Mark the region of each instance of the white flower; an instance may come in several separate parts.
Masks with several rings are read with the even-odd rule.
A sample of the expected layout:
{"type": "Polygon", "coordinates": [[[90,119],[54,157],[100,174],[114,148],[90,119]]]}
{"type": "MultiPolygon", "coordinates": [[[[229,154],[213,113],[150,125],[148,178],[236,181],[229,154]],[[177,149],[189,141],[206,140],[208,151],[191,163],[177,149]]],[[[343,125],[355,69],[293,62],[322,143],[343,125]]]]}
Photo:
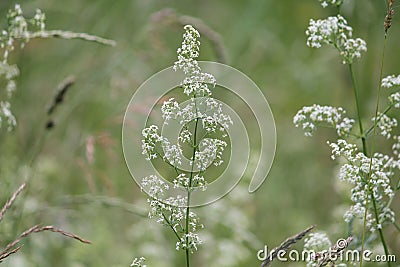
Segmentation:
{"type": "Polygon", "coordinates": [[[300,110],[297,113],[294,117],[293,121],[296,127],[301,127],[305,132],[305,136],[311,136],[318,126],[333,127],[336,131],[339,136],[346,136],[351,130],[355,120],[344,117],[345,113],[346,113],[344,109],[339,107],[339,108],[328,106],[322,106],[314,104],[313,106],[304,107],[300,110]]]}
{"type": "Polygon", "coordinates": [[[365,213],[365,207],[360,204],[362,203],[356,203],[356,204],[351,206],[349,210],[346,211],[343,217],[346,222],[349,223],[355,219],[356,218],[363,218],[365,213]]]}
{"type": "Polygon", "coordinates": [[[381,83],[382,87],[389,88],[400,85],[400,75],[396,76],[395,75],[391,75],[382,79],[381,83]]]}
{"type": "Polygon", "coordinates": [[[161,108],[162,116],[164,120],[164,124],[168,124],[168,121],[171,119],[175,119],[178,112],[180,110],[179,103],[174,100],[174,98],[170,98],[169,100],[165,101],[164,102],[161,108]]]}
{"type": "Polygon", "coordinates": [[[380,222],[385,222],[394,223],[395,221],[395,214],[390,208],[385,207],[382,211],[380,215],[379,213],[379,218],[380,222]]]}
{"type": "Polygon", "coordinates": [[[346,40],[343,46],[344,49],[339,53],[344,57],[343,64],[350,63],[352,63],[353,59],[356,58],[360,58],[361,56],[361,52],[366,52],[367,50],[366,42],[362,39],[361,38],[358,38],[354,39],[350,39],[346,40]]]}
{"type": "Polygon", "coordinates": [[[200,42],[197,40],[201,37],[198,31],[190,25],[186,25],[184,28],[185,30],[181,47],[177,51],[178,57],[178,61],[175,62],[174,67],[175,71],[179,69],[183,71],[186,76],[186,78],[182,81],[181,85],[184,89],[184,93],[189,96],[207,96],[211,95],[211,92],[207,85],[210,84],[214,87],[216,82],[214,77],[210,74],[206,73],[202,73],[200,68],[196,59],[199,55],[199,50],[200,42]]]}
{"type": "Polygon", "coordinates": [[[199,188],[203,191],[205,191],[207,187],[207,182],[204,177],[204,176],[197,174],[192,178],[192,188],[199,188]]]}
{"type": "MultiPolygon", "coordinates": [[[[162,113],[166,124],[170,119],[174,119],[179,122],[181,126],[187,127],[187,124],[193,122],[197,119],[200,119],[203,127],[208,133],[214,133],[218,130],[222,132],[228,129],[233,122],[229,115],[223,114],[222,104],[210,97],[204,98],[192,98],[186,105],[182,107],[172,99],[165,102],[162,107],[162,113]]],[[[182,133],[185,136],[179,137],[184,141],[188,141],[191,137],[185,129],[182,133]]]]}
{"type": "Polygon", "coordinates": [[[173,184],[174,182],[174,187],[176,188],[181,187],[185,187],[185,188],[189,187],[189,177],[186,176],[186,174],[180,174],[174,179],[173,184]]]}
{"type": "Polygon", "coordinates": [[[304,245],[304,249],[309,251],[312,250],[318,252],[316,251],[321,251],[325,249],[328,249],[332,245],[330,240],[326,233],[320,232],[315,232],[317,233],[313,233],[309,234],[309,236],[305,238],[304,245]]]}
{"type": "Polygon", "coordinates": [[[39,28],[41,32],[45,30],[45,19],[46,19],[45,15],[40,9],[36,9],[36,11],[33,20],[33,24],[39,28]]]}
{"type": "MultiPolygon", "coordinates": [[[[358,58],[361,57],[361,52],[365,52],[367,49],[366,42],[360,38],[352,39],[352,33],[353,29],[347,25],[347,21],[340,15],[336,15],[322,20],[310,20],[308,29],[306,30],[307,40],[307,44],[309,47],[320,48],[324,44],[332,45],[338,50],[343,59],[343,64],[349,64],[353,62],[354,58],[358,58]]],[[[329,1],[332,2],[341,2],[339,1],[329,1]]],[[[322,2],[326,4],[326,1],[322,2]]]]}
{"type": "Polygon", "coordinates": [[[157,158],[158,154],[156,147],[157,143],[162,143],[165,139],[161,136],[158,133],[158,126],[154,125],[152,125],[142,130],[142,135],[144,138],[142,141],[142,153],[143,155],[147,155],[147,160],[149,160],[157,158]]]}
{"type": "Polygon", "coordinates": [[[181,148],[179,144],[170,144],[168,140],[166,139],[165,138],[162,144],[164,152],[164,159],[169,162],[172,166],[176,167],[181,165],[182,161],[181,158],[183,153],[181,148]]]}
{"type": "Polygon", "coordinates": [[[181,130],[178,137],[178,141],[184,143],[189,143],[191,142],[192,134],[187,128],[185,128],[181,130]]]}
{"type": "Polygon", "coordinates": [[[339,173],[339,179],[352,185],[351,194],[351,199],[354,203],[345,214],[344,218],[347,223],[357,219],[363,220],[367,201],[370,203],[374,200],[379,219],[379,223],[375,221],[373,205],[369,205],[369,209],[367,219],[367,227],[372,232],[378,228],[378,224],[383,225],[391,222],[394,217],[394,213],[387,208],[389,201],[394,197],[394,193],[390,181],[395,174],[394,169],[400,170],[400,161],[393,158],[387,155],[375,153],[372,159],[357,151],[357,147],[353,144],[349,144],[344,140],[338,140],[337,143],[331,143],[329,144],[332,149],[332,158],[335,159],[340,156],[346,158],[346,163],[341,166],[339,173]]]}
{"type": "MultiPolygon", "coordinates": [[[[388,139],[391,137],[392,128],[397,127],[398,123],[396,119],[395,118],[391,118],[385,114],[379,113],[378,116],[378,120],[377,120],[376,125],[378,129],[380,134],[388,139]]],[[[374,123],[376,119],[374,118],[372,120],[374,123]]]]}
{"type": "Polygon", "coordinates": [[[395,142],[392,146],[392,148],[393,154],[399,158],[400,158],[400,136],[393,136],[393,138],[395,141],[395,142]]]}
{"type": "Polygon", "coordinates": [[[218,166],[223,163],[222,156],[224,150],[227,145],[227,143],[221,140],[217,139],[207,138],[200,143],[199,150],[195,152],[194,163],[197,169],[201,171],[205,171],[211,164],[218,166]]]}
{"type": "Polygon", "coordinates": [[[11,103],[7,102],[0,101],[0,128],[1,128],[3,120],[3,118],[5,119],[8,125],[8,130],[11,131],[16,124],[16,120],[14,116],[11,112],[10,108],[10,104],[11,103]]]}
{"type": "Polygon", "coordinates": [[[174,182],[174,187],[177,188],[181,187],[186,188],[187,191],[192,191],[198,188],[199,188],[204,191],[205,190],[206,190],[207,183],[204,177],[204,176],[197,174],[193,175],[191,179],[185,174],[180,174],[174,179],[173,184],[174,182]]]}
{"type": "Polygon", "coordinates": [[[317,267],[318,265],[318,260],[319,259],[315,258],[316,253],[318,253],[322,251],[327,251],[331,246],[331,242],[329,238],[326,233],[318,232],[316,233],[312,233],[308,235],[309,236],[305,238],[304,245],[304,250],[310,252],[314,252],[308,254],[308,258],[306,259],[307,265],[307,267],[317,267]]]}
{"type": "Polygon", "coordinates": [[[352,28],[347,25],[347,21],[340,15],[335,16],[322,20],[320,19],[316,21],[312,19],[310,20],[308,29],[306,31],[306,35],[308,36],[307,41],[307,46],[318,48],[322,46],[322,44],[336,44],[340,46],[344,44],[346,40],[352,36],[352,28]]]}
{"type": "Polygon", "coordinates": [[[333,5],[337,6],[341,6],[343,4],[344,0],[319,0],[319,3],[320,1],[322,7],[325,8],[330,4],[333,5]]]}
{"type": "Polygon", "coordinates": [[[342,156],[348,158],[352,157],[356,152],[357,150],[357,146],[353,144],[349,143],[342,139],[340,139],[336,142],[338,143],[332,143],[328,142],[328,145],[331,147],[332,151],[332,155],[331,157],[334,161],[337,157],[342,156]]]}
{"type": "Polygon", "coordinates": [[[188,250],[192,253],[197,250],[197,246],[200,244],[202,244],[202,240],[199,238],[198,234],[192,233],[188,233],[190,234],[184,234],[181,238],[176,244],[176,250],[182,249],[183,250],[189,249],[188,250]],[[188,244],[186,240],[186,239],[188,239],[188,244]]]}
{"type": "Polygon", "coordinates": [[[154,198],[161,198],[163,195],[164,191],[169,189],[169,185],[164,181],[160,179],[155,175],[151,175],[142,179],[141,186],[142,190],[145,188],[150,196],[154,198]]]}

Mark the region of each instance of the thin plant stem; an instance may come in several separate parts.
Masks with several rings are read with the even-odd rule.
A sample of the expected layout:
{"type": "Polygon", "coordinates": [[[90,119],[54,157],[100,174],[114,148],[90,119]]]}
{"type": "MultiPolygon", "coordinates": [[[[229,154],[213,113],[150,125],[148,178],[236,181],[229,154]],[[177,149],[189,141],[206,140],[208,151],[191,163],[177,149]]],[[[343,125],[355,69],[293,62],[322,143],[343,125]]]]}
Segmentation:
{"type": "MultiPolygon", "coordinates": [[[[354,71],[352,65],[353,64],[349,64],[349,69],[351,77],[352,85],[355,99],[356,109],[359,124],[360,136],[362,142],[363,154],[367,156],[367,149],[365,135],[364,135],[360,109],[359,102],[358,91],[355,78],[354,71]]],[[[361,254],[364,251],[365,239],[366,220],[368,208],[369,203],[367,198],[365,206],[366,204],[365,211],[363,221],[364,221],[363,226],[362,240],[361,247],[361,254]]],[[[360,267],[362,267],[363,260],[361,256],[360,263],[360,267]]]]}
{"type": "MultiPolygon", "coordinates": [[[[190,263],[189,238],[188,236],[189,232],[189,223],[190,215],[189,217],[190,209],[190,197],[192,182],[194,171],[195,157],[198,144],[197,143],[197,132],[199,120],[199,118],[197,118],[195,124],[195,126],[193,136],[193,145],[192,164],[191,169],[188,186],[188,195],[186,211],[186,223],[185,227],[186,241],[186,267],[190,267],[190,263]]],[[[197,114],[196,96],[194,97],[195,101],[195,104],[196,116],[197,114]]]]}
{"type": "Polygon", "coordinates": [[[359,129],[362,143],[363,151],[364,154],[367,155],[367,148],[365,136],[363,129],[363,124],[362,124],[360,108],[359,101],[358,90],[356,82],[353,68],[352,64],[348,64],[351,77],[354,95],[355,96],[355,100],[357,116],[359,124],[359,129]]]}
{"type": "MultiPolygon", "coordinates": [[[[383,75],[383,70],[385,54],[387,38],[387,36],[385,32],[383,49],[381,59],[380,74],[379,81],[375,111],[372,140],[371,145],[371,152],[369,172],[367,181],[367,185],[368,193],[370,194],[373,207],[374,214],[375,220],[377,225],[380,225],[379,217],[375,197],[373,191],[371,188],[370,177],[371,179],[372,171],[373,157],[375,146],[375,138],[377,126],[378,119],[378,115],[380,99],[380,95],[382,87],[381,83],[383,75]]],[[[368,209],[369,202],[367,198],[364,216],[364,221],[362,239],[361,253],[363,253],[365,244],[366,225],[366,221],[368,209]]],[[[388,258],[389,251],[381,228],[377,226],[380,239],[386,255],[388,258]]],[[[360,263],[360,267],[362,267],[363,261],[361,258],[360,263]]],[[[388,260],[387,264],[389,267],[392,265],[388,260]]],[[[365,156],[367,151],[364,151],[365,156]]]]}
{"type": "MultiPolygon", "coordinates": [[[[380,121],[380,120],[383,116],[384,115],[388,113],[386,112],[389,112],[393,106],[394,105],[389,105],[384,111],[380,113],[378,117],[377,115],[376,121],[380,121]]],[[[365,134],[367,138],[369,134],[370,134],[370,132],[374,130],[375,124],[375,122],[369,129],[365,131],[365,134]]]]}
{"type": "Polygon", "coordinates": [[[171,223],[165,215],[164,212],[162,215],[164,219],[173,231],[179,242],[180,238],[178,234],[175,229],[171,223]]]}

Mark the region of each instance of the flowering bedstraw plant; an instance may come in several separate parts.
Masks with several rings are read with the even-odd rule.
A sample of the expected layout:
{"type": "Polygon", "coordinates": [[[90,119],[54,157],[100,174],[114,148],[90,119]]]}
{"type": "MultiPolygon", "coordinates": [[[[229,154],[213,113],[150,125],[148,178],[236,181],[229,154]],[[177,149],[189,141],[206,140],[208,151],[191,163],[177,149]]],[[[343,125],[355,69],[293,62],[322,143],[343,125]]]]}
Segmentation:
{"type": "MultiPolygon", "coordinates": [[[[350,199],[352,204],[343,215],[343,220],[348,223],[349,234],[354,237],[354,244],[363,251],[366,243],[374,239],[377,234],[387,257],[391,253],[382,230],[386,225],[394,225],[399,235],[400,228],[395,221],[395,214],[391,206],[396,194],[400,188],[399,172],[400,168],[400,139],[397,128],[398,124],[397,120],[389,115],[389,111],[396,111],[400,106],[400,95],[398,91],[400,86],[400,76],[394,75],[383,77],[383,62],[385,50],[383,50],[380,76],[375,109],[369,120],[369,125],[365,125],[365,121],[360,114],[360,108],[359,93],[353,68],[356,59],[360,58],[367,49],[366,42],[360,38],[352,38],[353,30],[341,14],[323,19],[315,20],[311,19],[306,33],[308,47],[319,48],[325,45],[331,46],[338,51],[343,63],[348,66],[353,88],[356,118],[350,118],[346,116],[346,111],[340,107],[314,105],[302,108],[294,117],[294,125],[304,130],[306,136],[312,136],[318,127],[326,127],[333,128],[337,134],[339,139],[328,144],[332,151],[332,160],[340,159],[339,180],[350,185],[350,199]],[[390,144],[392,151],[383,153],[376,151],[375,142],[379,135],[390,144]],[[381,88],[389,91],[388,101],[384,108],[380,107],[381,88]],[[358,237],[354,230],[357,225],[361,226],[362,230],[358,237]]],[[[393,14],[393,1],[389,0],[387,14],[383,24],[383,40],[385,48],[393,14]]],[[[325,235],[315,235],[308,238],[304,248],[309,249],[311,243],[325,246],[326,250],[330,245],[329,238],[325,235]]],[[[325,1],[319,0],[324,8],[330,4],[337,6],[339,11],[343,1],[325,1]]],[[[309,262],[308,266],[318,266],[315,260],[309,262]]],[[[387,262],[387,266],[391,266],[391,262],[387,262]]],[[[360,267],[364,263],[360,260],[360,267]]]]}
{"type": "MultiPolygon", "coordinates": [[[[202,72],[197,60],[200,48],[199,33],[194,27],[188,25],[184,27],[185,31],[181,47],[177,49],[178,59],[172,68],[176,71],[182,71],[185,77],[180,86],[183,95],[187,100],[180,104],[173,98],[164,101],[161,108],[162,117],[164,121],[164,125],[174,121],[179,123],[180,128],[177,142],[175,143],[162,135],[160,127],[156,125],[151,125],[142,130],[142,145],[143,155],[149,160],[161,159],[174,173],[174,177],[171,177],[172,183],[155,175],[151,175],[142,179],[141,188],[149,194],[148,203],[150,207],[149,217],[154,219],[159,223],[170,228],[176,237],[175,246],[176,250],[183,250],[186,255],[186,266],[190,266],[190,254],[197,250],[202,241],[197,232],[203,227],[198,216],[190,207],[191,194],[195,191],[203,191],[207,189],[206,171],[211,165],[220,166],[223,162],[223,152],[228,144],[226,131],[232,123],[231,117],[223,113],[221,104],[212,98],[212,91],[215,87],[216,81],[212,74],[202,72]],[[166,198],[165,193],[172,188],[179,189],[182,194],[166,198]],[[185,148],[189,158],[189,170],[183,168],[184,152],[185,148]]],[[[133,266],[142,266],[143,258],[134,260],[133,266]]]]}

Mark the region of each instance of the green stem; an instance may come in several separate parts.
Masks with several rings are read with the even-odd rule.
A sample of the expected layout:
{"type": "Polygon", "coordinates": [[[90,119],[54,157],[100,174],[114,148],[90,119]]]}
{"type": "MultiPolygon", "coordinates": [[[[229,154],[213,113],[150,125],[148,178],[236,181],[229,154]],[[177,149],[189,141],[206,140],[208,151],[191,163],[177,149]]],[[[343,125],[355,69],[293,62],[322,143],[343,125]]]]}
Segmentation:
{"type": "Polygon", "coordinates": [[[175,229],[171,223],[165,215],[164,212],[162,215],[164,219],[173,231],[179,242],[180,238],[178,234],[175,229]]]}
{"type": "Polygon", "coordinates": [[[349,64],[349,69],[351,77],[355,99],[356,108],[358,121],[359,123],[359,129],[362,143],[363,151],[364,154],[367,155],[367,149],[365,135],[363,129],[363,124],[362,124],[360,108],[359,102],[358,91],[356,82],[353,68],[352,64],[349,64]]]}
{"type": "MultiPolygon", "coordinates": [[[[189,218],[190,208],[190,201],[191,189],[194,172],[195,159],[196,151],[198,146],[197,141],[197,132],[198,128],[199,118],[196,119],[196,120],[193,137],[193,145],[192,164],[191,169],[188,186],[188,195],[186,211],[186,223],[185,227],[186,243],[186,267],[190,267],[190,259],[189,236],[188,238],[189,230],[189,222],[190,216],[189,218]]],[[[196,99],[195,101],[195,106],[196,114],[197,116],[197,110],[196,99]]]]}
{"type": "MultiPolygon", "coordinates": [[[[360,137],[362,142],[362,146],[364,155],[367,155],[367,149],[364,131],[363,130],[363,126],[361,118],[361,114],[360,110],[358,92],[357,86],[353,69],[352,64],[349,64],[349,69],[351,77],[352,84],[355,100],[355,101],[357,116],[359,124],[360,137]]],[[[369,204],[367,199],[363,221],[363,230],[362,237],[361,252],[362,254],[364,250],[365,240],[365,236],[366,222],[368,207],[369,204]]],[[[360,267],[362,267],[363,260],[361,256],[360,263],[360,267]]]]}
{"type": "MultiPolygon", "coordinates": [[[[377,122],[381,121],[380,120],[383,116],[384,115],[394,106],[392,105],[388,106],[376,119],[377,122]]],[[[375,121],[374,124],[366,131],[365,132],[365,136],[367,137],[372,130],[373,132],[375,125],[375,121]]]]}

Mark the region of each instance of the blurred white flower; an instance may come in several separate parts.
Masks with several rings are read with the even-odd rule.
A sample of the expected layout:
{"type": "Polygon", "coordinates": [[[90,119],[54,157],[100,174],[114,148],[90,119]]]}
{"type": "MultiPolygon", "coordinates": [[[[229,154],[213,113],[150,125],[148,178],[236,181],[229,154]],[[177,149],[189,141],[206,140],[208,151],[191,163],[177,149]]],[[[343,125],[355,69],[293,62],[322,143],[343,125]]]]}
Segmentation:
{"type": "Polygon", "coordinates": [[[377,120],[374,116],[374,118],[372,118],[372,120],[375,124],[375,120],[376,122],[377,129],[378,129],[380,134],[388,139],[391,137],[391,133],[394,127],[397,127],[398,123],[396,119],[395,118],[391,118],[385,114],[379,113],[378,114],[377,120]]]}
{"type": "Polygon", "coordinates": [[[344,109],[340,107],[322,106],[315,104],[312,106],[307,106],[298,111],[294,117],[293,122],[296,127],[301,127],[305,132],[305,136],[311,136],[318,126],[326,127],[330,127],[334,128],[339,136],[344,136],[348,135],[351,130],[355,120],[348,118],[344,116],[346,113],[344,109]]]}
{"type": "Polygon", "coordinates": [[[375,153],[372,159],[357,151],[356,145],[347,143],[345,140],[339,140],[335,143],[328,143],[332,149],[332,158],[335,159],[340,156],[346,159],[346,163],[341,166],[339,173],[339,179],[352,185],[351,194],[351,199],[354,203],[345,214],[344,218],[346,222],[350,222],[357,218],[363,220],[367,201],[371,204],[371,200],[375,201],[375,207],[372,205],[367,206],[372,210],[368,212],[367,221],[367,228],[372,232],[378,228],[385,224],[390,223],[394,220],[394,213],[388,208],[388,204],[394,196],[394,192],[389,181],[395,174],[395,169],[399,170],[400,161],[393,158],[387,155],[375,153]],[[376,208],[379,216],[379,221],[378,223],[373,215],[374,213],[373,208],[376,208]]]}
{"type": "Polygon", "coordinates": [[[324,44],[332,45],[334,47],[338,50],[343,59],[343,64],[351,64],[355,58],[361,58],[361,52],[367,51],[366,42],[362,39],[358,38],[354,39],[351,38],[353,29],[347,25],[347,21],[340,15],[336,16],[332,16],[325,19],[314,20],[312,19],[310,20],[308,29],[306,30],[307,40],[307,44],[309,47],[320,48],[324,44]]]}
{"type": "Polygon", "coordinates": [[[400,75],[396,76],[394,75],[390,75],[382,79],[381,83],[382,87],[389,88],[400,85],[400,75]]]}
{"type": "Polygon", "coordinates": [[[315,232],[317,233],[312,233],[307,236],[304,241],[304,247],[303,247],[305,251],[314,252],[308,254],[308,258],[306,259],[307,265],[307,267],[315,267],[319,266],[318,264],[318,260],[319,259],[315,258],[315,254],[322,251],[327,251],[332,245],[330,240],[326,233],[320,232],[315,232]]]}
{"type": "Polygon", "coordinates": [[[189,96],[207,96],[211,95],[211,92],[207,85],[210,84],[214,87],[216,82],[214,77],[210,74],[201,72],[201,70],[196,59],[198,58],[199,54],[200,41],[197,39],[201,37],[198,31],[190,25],[186,25],[184,28],[185,30],[181,47],[177,51],[178,57],[178,61],[175,62],[174,67],[175,71],[179,69],[183,71],[186,76],[186,78],[182,81],[181,85],[184,89],[184,93],[189,96]]]}
{"type": "Polygon", "coordinates": [[[344,0],[317,0],[322,4],[320,5],[324,8],[328,6],[330,3],[330,5],[341,6],[343,4],[344,0]]]}

